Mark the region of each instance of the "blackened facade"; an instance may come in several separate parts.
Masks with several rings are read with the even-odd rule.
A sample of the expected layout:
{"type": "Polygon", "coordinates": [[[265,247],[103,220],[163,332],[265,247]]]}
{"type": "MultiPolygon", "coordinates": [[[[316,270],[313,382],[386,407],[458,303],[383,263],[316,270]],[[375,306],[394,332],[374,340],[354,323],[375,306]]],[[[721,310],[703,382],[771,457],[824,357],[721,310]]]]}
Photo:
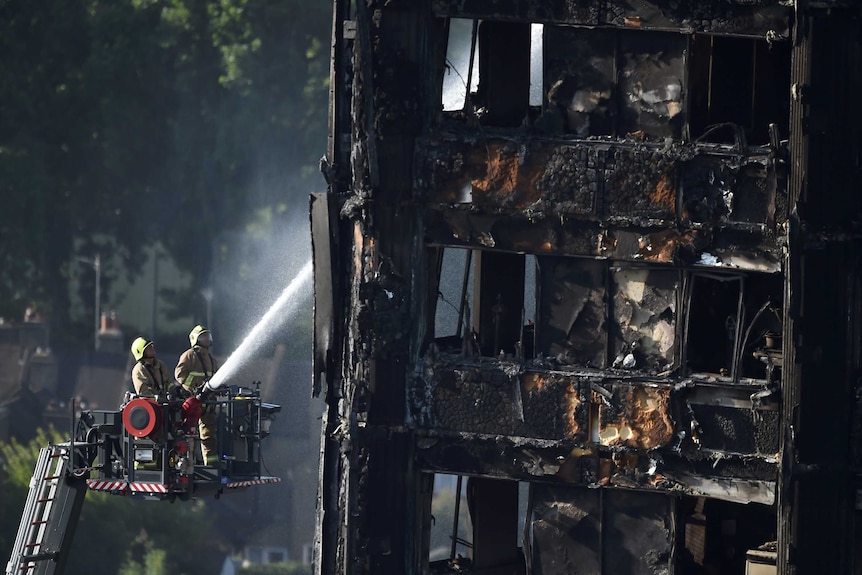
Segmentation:
{"type": "Polygon", "coordinates": [[[862,380],[862,272],[860,268],[862,33],[858,3],[766,0],[338,0],[334,1],[329,148],[321,167],[329,190],[310,199],[315,267],[315,392],[325,394],[315,562],[318,573],[742,573],[754,563],[778,573],[862,573],[859,490],[862,380]],[[434,561],[430,546],[434,478],[445,474],[464,478],[471,517],[465,552],[434,561]]]}

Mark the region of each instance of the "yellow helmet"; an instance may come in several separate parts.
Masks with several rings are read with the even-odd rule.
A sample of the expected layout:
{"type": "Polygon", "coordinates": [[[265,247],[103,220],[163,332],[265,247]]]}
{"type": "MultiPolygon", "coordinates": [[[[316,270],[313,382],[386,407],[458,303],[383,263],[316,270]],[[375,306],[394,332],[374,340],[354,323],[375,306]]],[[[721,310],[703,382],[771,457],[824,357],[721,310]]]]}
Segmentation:
{"type": "Polygon", "coordinates": [[[189,334],[189,340],[192,347],[196,345],[200,336],[206,333],[210,333],[212,332],[201,325],[198,325],[193,328],[189,334]]]}
{"type": "Polygon", "coordinates": [[[155,343],[142,337],[137,337],[132,343],[131,348],[131,352],[136,361],[141,360],[144,354],[145,349],[155,343]]]}

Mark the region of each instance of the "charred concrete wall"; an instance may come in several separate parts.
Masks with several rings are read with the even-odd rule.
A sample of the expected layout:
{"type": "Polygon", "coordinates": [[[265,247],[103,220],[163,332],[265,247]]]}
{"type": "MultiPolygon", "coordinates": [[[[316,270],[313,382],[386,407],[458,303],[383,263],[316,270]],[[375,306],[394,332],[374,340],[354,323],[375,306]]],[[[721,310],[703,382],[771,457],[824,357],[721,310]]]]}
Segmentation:
{"type": "Polygon", "coordinates": [[[860,8],[850,2],[550,0],[336,0],[334,9],[329,150],[321,165],[329,189],[311,200],[315,263],[315,388],[329,404],[323,424],[315,563],[318,573],[743,573],[747,562],[773,562],[775,573],[862,572],[857,546],[861,351],[859,140],[859,123],[860,8]],[[467,540],[455,539],[448,561],[430,560],[434,477],[442,474],[466,478],[471,531],[467,540]]]}

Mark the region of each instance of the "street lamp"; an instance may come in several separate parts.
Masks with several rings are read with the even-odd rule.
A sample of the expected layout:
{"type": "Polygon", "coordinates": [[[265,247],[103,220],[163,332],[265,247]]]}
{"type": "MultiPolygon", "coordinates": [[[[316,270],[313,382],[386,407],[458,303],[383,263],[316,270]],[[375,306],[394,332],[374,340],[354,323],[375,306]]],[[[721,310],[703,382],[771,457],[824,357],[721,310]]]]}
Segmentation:
{"type": "Polygon", "coordinates": [[[99,336],[100,326],[100,254],[96,254],[94,259],[80,258],[76,258],[81,262],[91,265],[94,269],[95,273],[95,299],[94,322],[94,340],[95,350],[98,351],[100,346],[99,336]]]}

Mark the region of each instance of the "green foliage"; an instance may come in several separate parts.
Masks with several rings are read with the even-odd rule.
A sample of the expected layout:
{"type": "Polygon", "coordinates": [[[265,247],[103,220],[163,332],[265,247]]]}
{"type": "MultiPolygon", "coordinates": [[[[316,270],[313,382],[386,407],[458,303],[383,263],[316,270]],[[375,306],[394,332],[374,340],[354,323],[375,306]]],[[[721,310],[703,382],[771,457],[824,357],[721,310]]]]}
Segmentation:
{"type": "Polygon", "coordinates": [[[47,431],[40,429],[32,440],[23,444],[15,440],[8,443],[0,443],[0,491],[3,495],[0,499],[0,557],[5,561],[10,555],[29,488],[29,483],[32,476],[40,448],[51,443],[58,443],[62,441],[60,434],[52,429],[47,431]]]}
{"type": "MultiPolygon", "coordinates": [[[[139,248],[160,239],[175,260],[193,276],[189,293],[176,293],[166,306],[173,313],[202,313],[199,288],[212,284],[214,267],[235,259],[233,240],[265,210],[276,216],[265,224],[270,231],[287,225],[286,212],[304,212],[318,159],[325,149],[331,3],[293,0],[70,0],[59,3],[10,0],[0,3],[0,135],[0,194],[5,199],[0,221],[0,317],[21,317],[24,307],[34,302],[52,320],[52,335],[69,345],[88,341],[89,320],[69,316],[73,301],[65,288],[71,275],[81,275],[79,299],[89,305],[95,274],[83,272],[78,258],[108,252],[118,255],[133,275],[142,265],[139,248]]],[[[110,301],[111,280],[121,273],[107,268],[102,275],[104,301],[110,301]]],[[[79,315],[91,319],[91,311],[79,315]]]]}
{"type": "Polygon", "coordinates": [[[149,561],[160,561],[170,573],[218,572],[223,558],[229,551],[228,547],[214,531],[214,518],[210,509],[201,501],[177,502],[173,503],[144,501],[131,497],[119,497],[102,493],[89,492],[84,506],[71,549],[67,574],[81,574],[92,573],[92,565],[104,565],[106,574],[115,572],[121,567],[135,569],[135,565],[147,567],[149,561]],[[161,559],[154,551],[165,551],[161,559]]]}
{"type": "Polygon", "coordinates": [[[238,575],[311,575],[312,572],[310,567],[297,562],[280,562],[261,565],[256,564],[241,568],[237,571],[238,575]]]}
{"type": "MultiPolygon", "coordinates": [[[[218,573],[223,559],[230,552],[229,547],[216,532],[213,512],[201,501],[168,503],[143,501],[133,497],[122,497],[96,492],[88,492],[76,527],[65,575],[121,572],[125,575],[160,573],[218,573]]],[[[9,558],[40,447],[61,442],[57,431],[40,431],[30,443],[0,443],[0,456],[2,460],[2,478],[0,490],[4,495],[0,500],[0,556],[9,558]]]]}
{"type": "Polygon", "coordinates": [[[53,444],[61,443],[65,440],[61,433],[52,428],[46,430],[41,428],[36,431],[35,437],[28,442],[23,444],[13,438],[9,443],[0,443],[0,464],[2,464],[2,477],[5,484],[10,487],[27,490],[41,448],[53,444]]]}
{"type": "Polygon", "coordinates": [[[167,575],[172,572],[168,570],[166,563],[166,554],[163,550],[157,549],[150,549],[146,551],[142,562],[138,562],[133,557],[128,557],[126,561],[120,569],[117,575],[167,575]]]}

